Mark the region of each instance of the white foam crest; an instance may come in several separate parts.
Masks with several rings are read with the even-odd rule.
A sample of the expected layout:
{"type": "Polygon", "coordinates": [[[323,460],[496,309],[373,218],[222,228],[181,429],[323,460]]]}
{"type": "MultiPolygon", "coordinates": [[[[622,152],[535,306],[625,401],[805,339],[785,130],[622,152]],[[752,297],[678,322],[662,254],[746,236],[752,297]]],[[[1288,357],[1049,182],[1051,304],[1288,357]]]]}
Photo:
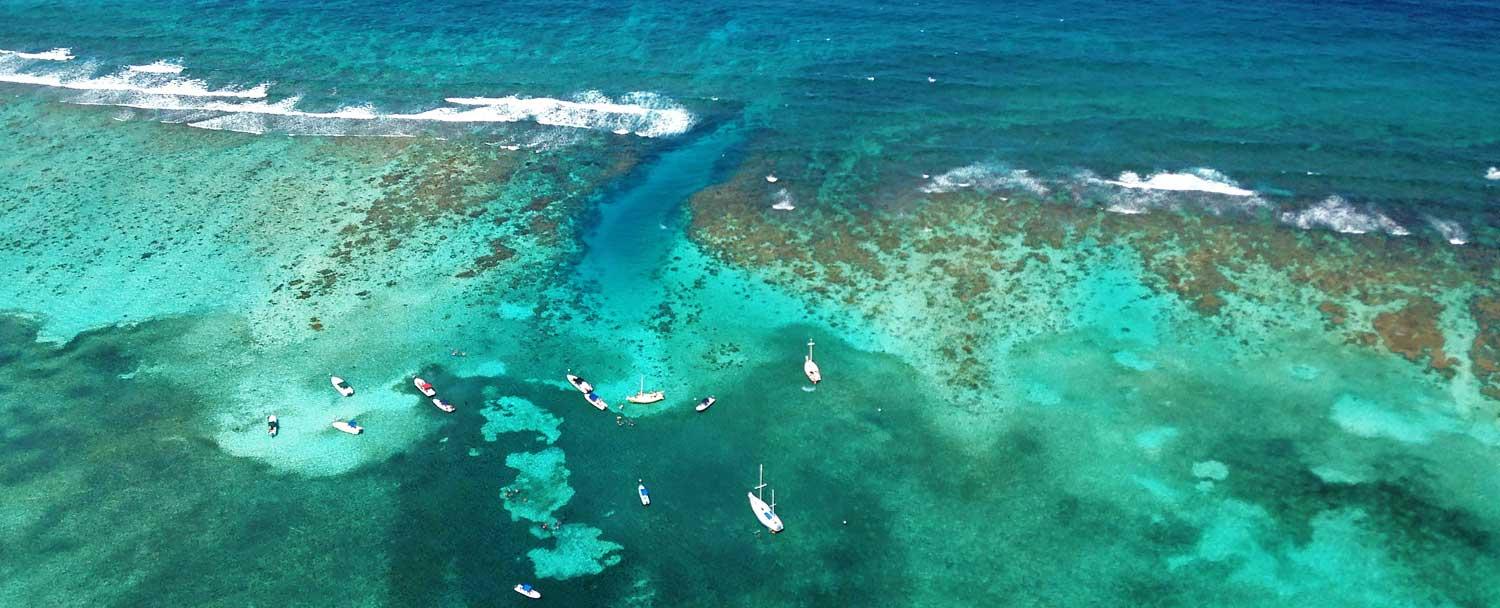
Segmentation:
{"type": "Polygon", "coordinates": [[[1162,172],[1154,173],[1144,180],[1135,172],[1123,172],[1117,180],[1104,180],[1104,183],[1132,189],[1170,191],[1193,191],[1245,197],[1255,195],[1254,191],[1241,188],[1223,174],[1209,168],[1197,168],[1184,173],[1172,173],[1162,172]]]}
{"type": "Polygon", "coordinates": [[[919,188],[921,192],[932,194],[953,192],[960,189],[971,188],[982,191],[992,191],[1004,189],[1023,190],[1041,196],[1048,194],[1048,188],[1039,180],[1023,169],[1011,169],[995,163],[976,163],[956,168],[931,178],[930,182],[919,188]]]}
{"type": "Polygon", "coordinates": [[[772,209],[784,211],[790,211],[795,209],[794,200],[786,188],[781,188],[775,193],[774,198],[776,202],[772,205],[772,209]]]}
{"type": "Polygon", "coordinates": [[[1461,225],[1455,221],[1436,218],[1428,215],[1426,219],[1443,237],[1449,243],[1453,245],[1463,245],[1468,243],[1469,237],[1467,233],[1461,225]]]}
{"type": "Polygon", "coordinates": [[[1409,234],[1408,230],[1385,215],[1372,209],[1360,209],[1338,196],[1331,196],[1316,204],[1300,211],[1283,212],[1280,217],[1282,222],[1304,229],[1324,228],[1347,234],[1363,234],[1373,232],[1381,232],[1395,236],[1403,236],[1409,234]]]}
{"type": "Polygon", "coordinates": [[[143,65],[132,65],[127,68],[131,72],[141,73],[164,74],[179,74],[183,71],[184,67],[179,64],[165,60],[159,60],[152,63],[143,65]]]}
{"type": "Polygon", "coordinates": [[[7,55],[25,59],[51,61],[68,61],[74,58],[70,48],[55,48],[47,51],[36,53],[30,53],[0,49],[0,55],[7,55]]]}
{"type": "Polygon", "coordinates": [[[457,97],[444,99],[449,103],[476,108],[469,110],[439,108],[415,114],[393,114],[391,118],[453,122],[510,122],[531,121],[543,125],[625,132],[650,138],[682,134],[690,129],[696,119],[688,110],[656,94],[640,92],[623,95],[617,100],[611,99],[596,91],[589,91],[570,101],[544,97],[530,98],[511,96],[498,98],[476,97],[457,97]]]}
{"type": "Polygon", "coordinates": [[[1500,180],[1500,167],[1489,167],[1484,176],[1488,180],[1500,180]]]}
{"type": "Polygon", "coordinates": [[[247,89],[232,88],[212,89],[203,81],[165,73],[140,72],[123,69],[116,73],[100,77],[85,76],[78,71],[39,73],[20,71],[0,71],[0,81],[90,92],[108,92],[153,95],[167,95],[193,97],[215,97],[257,99],[266,97],[268,85],[263,84],[247,89]]]}

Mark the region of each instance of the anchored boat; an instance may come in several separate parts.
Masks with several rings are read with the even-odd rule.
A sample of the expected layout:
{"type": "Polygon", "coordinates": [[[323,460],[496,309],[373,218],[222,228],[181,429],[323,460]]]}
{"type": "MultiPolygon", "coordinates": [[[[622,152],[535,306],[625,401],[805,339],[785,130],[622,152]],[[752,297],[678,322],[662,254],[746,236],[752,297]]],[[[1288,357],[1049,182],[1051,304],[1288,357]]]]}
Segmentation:
{"type": "Polygon", "coordinates": [[[649,393],[644,390],[644,377],[642,374],[640,384],[640,388],[637,394],[627,397],[627,401],[637,404],[646,404],[658,402],[664,399],[664,391],[654,391],[649,393]]]}
{"type": "Polygon", "coordinates": [[[638,480],[638,491],[641,502],[643,506],[649,506],[651,502],[648,491],[644,485],[642,480],[638,480]]]}
{"type": "Polygon", "coordinates": [[[343,378],[336,376],[331,376],[329,380],[338,393],[345,397],[353,396],[354,390],[343,378]]]}
{"type": "Polygon", "coordinates": [[[585,395],[585,399],[598,410],[603,411],[607,411],[609,406],[606,402],[595,393],[590,392],[585,395]]]}
{"type": "Polygon", "coordinates": [[[747,493],[750,505],[759,522],[769,529],[771,533],[780,533],[785,527],[774,511],[775,506],[774,489],[772,491],[772,499],[769,505],[763,500],[763,490],[766,486],[763,476],[763,465],[760,465],[760,483],[754,488],[755,492],[747,493]]]}
{"type": "Polygon", "coordinates": [[[588,394],[594,392],[593,386],[581,377],[567,373],[566,377],[568,381],[574,388],[587,395],[588,394]]]}
{"type": "Polygon", "coordinates": [[[809,350],[804,365],[804,373],[813,384],[818,384],[821,380],[820,370],[818,366],[814,361],[812,357],[814,342],[810,339],[807,345],[809,350]]]}
{"type": "Polygon", "coordinates": [[[456,407],[435,397],[431,399],[433,405],[442,411],[447,413],[451,413],[455,411],[456,407]]]}
{"type": "Polygon", "coordinates": [[[712,396],[708,396],[700,401],[695,408],[695,411],[700,412],[706,411],[710,407],[716,402],[716,398],[712,396]]]}
{"type": "Polygon", "coordinates": [[[277,417],[274,415],[268,415],[267,422],[267,428],[269,436],[274,437],[279,433],[279,423],[277,417]]]}
{"type": "Polygon", "coordinates": [[[516,592],[531,599],[540,599],[541,594],[529,584],[522,583],[517,585],[513,588],[516,592]]]}
{"type": "Polygon", "coordinates": [[[354,435],[358,435],[362,433],[364,429],[360,426],[353,419],[346,421],[337,419],[332,422],[331,426],[336,429],[343,432],[354,435]]]}
{"type": "Polygon", "coordinates": [[[426,397],[436,397],[436,392],[432,385],[420,377],[414,379],[414,386],[426,397]]]}

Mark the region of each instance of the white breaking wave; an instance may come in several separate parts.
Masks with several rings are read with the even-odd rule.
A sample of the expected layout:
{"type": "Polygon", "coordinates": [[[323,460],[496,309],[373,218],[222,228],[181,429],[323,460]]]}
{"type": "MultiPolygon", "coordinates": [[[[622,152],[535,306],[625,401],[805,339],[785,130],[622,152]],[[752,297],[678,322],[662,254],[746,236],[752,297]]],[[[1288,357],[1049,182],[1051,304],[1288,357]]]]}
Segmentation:
{"type": "Polygon", "coordinates": [[[143,73],[166,74],[180,74],[184,68],[182,65],[164,60],[159,60],[150,64],[128,66],[128,70],[132,72],[143,73]]]}
{"type": "Polygon", "coordinates": [[[1284,212],[1279,217],[1285,223],[1304,229],[1324,228],[1347,234],[1363,234],[1373,232],[1381,232],[1395,236],[1404,236],[1411,233],[1407,229],[1385,215],[1372,209],[1359,209],[1338,196],[1332,196],[1304,210],[1284,212]]]}
{"type": "Polygon", "coordinates": [[[29,53],[0,49],[0,55],[5,55],[12,56],[24,59],[54,61],[68,61],[74,58],[69,48],[55,48],[48,51],[36,53],[29,53]]]}
{"type": "Polygon", "coordinates": [[[1245,197],[1255,195],[1254,191],[1241,188],[1222,174],[1212,169],[1198,168],[1186,173],[1172,173],[1160,172],[1152,174],[1143,181],[1136,172],[1123,172],[1117,180],[1104,180],[1104,183],[1132,189],[1171,191],[1194,191],[1245,197]]]}
{"type": "Polygon", "coordinates": [[[1443,237],[1449,243],[1455,245],[1464,245],[1469,241],[1469,237],[1467,233],[1460,224],[1454,221],[1440,219],[1429,216],[1425,218],[1443,237]]]}
{"type": "Polygon", "coordinates": [[[696,122],[691,112],[668,99],[654,93],[634,92],[612,99],[596,91],[589,91],[569,100],[511,96],[500,98],[445,98],[448,103],[476,107],[469,110],[439,108],[416,114],[394,114],[390,118],[455,122],[518,122],[528,120],[544,125],[603,130],[619,133],[627,132],[650,138],[682,134],[696,122]]]}
{"type": "Polygon", "coordinates": [[[975,163],[970,165],[956,168],[931,178],[930,182],[920,187],[921,192],[932,194],[953,192],[960,189],[971,188],[982,191],[992,191],[1006,189],[1027,191],[1042,197],[1048,193],[1048,188],[1039,180],[1029,174],[1026,170],[1012,169],[993,163],[975,163]]]}
{"type": "Polygon", "coordinates": [[[1500,180],[1500,167],[1490,167],[1486,172],[1484,177],[1488,180],[1500,180]]]}
{"type": "Polygon", "coordinates": [[[85,65],[83,70],[57,72],[35,73],[0,68],[0,82],[7,82],[73,90],[192,97],[218,97],[256,99],[267,97],[268,83],[245,89],[234,88],[212,89],[203,81],[179,76],[173,73],[133,71],[126,68],[110,75],[97,77],[86,75],[93,70],[85,65]]]}
{"type": "Polygon", "coordinates": [[[781,188],[775,193],[774,197],[776,201],[771,208],[776,210],[789,211],[796,209],[791,194],[785,188],[781,188]]]}

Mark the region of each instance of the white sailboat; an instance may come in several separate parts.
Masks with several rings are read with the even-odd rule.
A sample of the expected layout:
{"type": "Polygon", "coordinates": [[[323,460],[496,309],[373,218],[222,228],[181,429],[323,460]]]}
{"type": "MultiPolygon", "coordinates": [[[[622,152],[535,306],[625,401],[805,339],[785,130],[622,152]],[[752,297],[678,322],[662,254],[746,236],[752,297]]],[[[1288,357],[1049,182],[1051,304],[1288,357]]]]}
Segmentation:
{"type": "Polygon", "coordinates": [[[664,399],[664,391],[654,391],[649,393],[644,390],[644,377],[642,374],[639,392],[626,398],[630,403],[643,404],[655,403],[664,399]]]}
{"type": "Polygon", "coordinates": [[[809,350],[804,365],[804,373],[813,384],[818,384],[821,380],[821,374],[818,365],[814,362],[812,357],[814,342],[810,339],[807,345],[809,350]]]}
{"type": "Polygon", "coordinates": [[[774,488],[772,492],[772,499],[769,505],[762,499],[763,490],[766,486],[763,475],[763,465],[760,465],[760,483],[753,489],[757,491],[747,493],[750,505],[759,522],[769,529],[771,533],[779,533],[785,528],[779,516],[774,512],[775,505],[774,488]]]}

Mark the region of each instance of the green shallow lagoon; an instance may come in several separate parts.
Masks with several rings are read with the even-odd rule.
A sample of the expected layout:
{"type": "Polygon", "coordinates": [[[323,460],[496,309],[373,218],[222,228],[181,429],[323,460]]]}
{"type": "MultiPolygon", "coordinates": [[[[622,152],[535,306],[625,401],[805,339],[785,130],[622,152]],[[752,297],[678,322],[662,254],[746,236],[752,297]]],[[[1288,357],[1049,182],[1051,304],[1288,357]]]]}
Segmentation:
{"type": "MultiPolygon", "coordinates": [[[[1433,143],[1457,127],[1442,117],[1473,105],[1467,100],[1425,117],[1403,134],[1437,162],[1395,185],[1360,173],[1422,164],[1409,155],[1346,161],[1370,142],[1356,132],[1327,145],[1225,143],[1226,134],[1277,121],[1208,102],[1099,115],[1078,124],[1085,105],[1047,106],[1047,90],[1070,94],[1107,64],[1037,78],[1098,39],[1051,34],[1051,7],[1017,7],[1002,18],[1028,24],[999,47],[1051,53],[998,83],[969,70],[996,57],[972,55],[914,77],[914,63],[987,42],[972,8],[748,7],[699,41],[704,24],[647,2],[618,12],[531,6],[509,20],[477,12],[468,26],[425,32],[461,8],[345,20],[333,11],[291,6],[226,7],[211,17],[170,6],[106,20],[117,7],[82,11],[109,26],[79,38],[76,61],[0,55],[0,606],[508,606],[526,581],[563,606],[1500,606],[1500,296],[1485,202],[1494,191],[1471,167],[1488,150],[1483,117],[1464,153],[1433,143]],[[161,99],[36,85],[18,77],[181,55],[212,93],[284,73],[265,110],[159,108],[161,99]],[[391,117],[443,96],[525,91],[548,108],[516,119],[474,123],[391,117]],[[1094,120],[1158,134],[1195,116],[1213,127],[1135,149],[1086,135],[1094,120]],[[192,37],[225,29],[210,53],[175,50],[165,39],[143,35],[178,9],[192,37]],[[756,523],[745,498],[762,464],[787,531],[772,536],[756,523]],[[928,92],[886,106],[855,88],[898,80],[901,87],[955,81],[969,94],[928,92]],[[633,58],[609,84],[658,75],[650,84],[679,102],[602,85],[595,55],[633,58]],[[1137,188],[1113,172],[1152,169],[1219,192],[1137,188]],[[1347,170],[1335,176],[1276,177],[1268,158],[1315,159],[1347,170]],[[569,24],[574,29],[517,30],[477,48],[452,51],[487,25],[569,24]],[[345,105],[350,89],[381,119],[311,116],[345,105]],[[613,407],[598,412],[563,380],[583,374],[613,407]],[[951,36],[942,43],[902,41],[922,17],[951,36]],[[1045,161],[1067,148],[1086,166],[1046,170],[1007,164],[1045,161]],[[1318,208],[1327,191],[1273,194],[1278,188],[1336,185],[1350,200],[1318,208]],[[626,404],[641,376],[668,399],[655,405],[626,404]],[[441,413],[411,385],[427,379],[456,407],[441,413]],[[810,339],[825,382],[809,385],[799,369],[810,339]],[[1460,218],[1472,243],[1458,245],[1432,219],[1460,218]],[[997,123],[976,121],[997,98],[1018,112],[997,123]],[[775,34],[761,54],[736,55],[746,36],[775,34]],[[1185,167],[1234,162],[1246,181],[1185,167]],[[239,25],[270,27],[264,57],[239,25]],[[286,55],[344,49],[293,69],[286,55]],[[330,429],[335,418],[357,420],[358,437],[330,429]],[[1059,123],[1075,126],[1049,144],[1036,138],[1059,123]],[[342,398],[327,383],[342,375],[357,391],[342,398]],[[725,91],[739,74],[764,92],[725,91]],[[651,507],[640,506],[634,484],[650,487],[651,507]],[[692,406],[706,394],[719,402],[703,414],[692,406]],[[265,435],[267,414],[278,415],[281,433],[265,435]]],[[[44,6],[1,2],[0,47],[36,51],[60,34],[44,6]]],[[[1440,48],[1441,65],[1485,53],[1466,25],[1440,48]]],[[[1092,15],[1093,31],[1112,39],[1131,16],[1092,15]]],[[[1179,16],[1169,23],[1195,32],[1220,30],[1179,16]]],[[[1121,65],[1112,83],[1151,66],[1121,65]]]]}

